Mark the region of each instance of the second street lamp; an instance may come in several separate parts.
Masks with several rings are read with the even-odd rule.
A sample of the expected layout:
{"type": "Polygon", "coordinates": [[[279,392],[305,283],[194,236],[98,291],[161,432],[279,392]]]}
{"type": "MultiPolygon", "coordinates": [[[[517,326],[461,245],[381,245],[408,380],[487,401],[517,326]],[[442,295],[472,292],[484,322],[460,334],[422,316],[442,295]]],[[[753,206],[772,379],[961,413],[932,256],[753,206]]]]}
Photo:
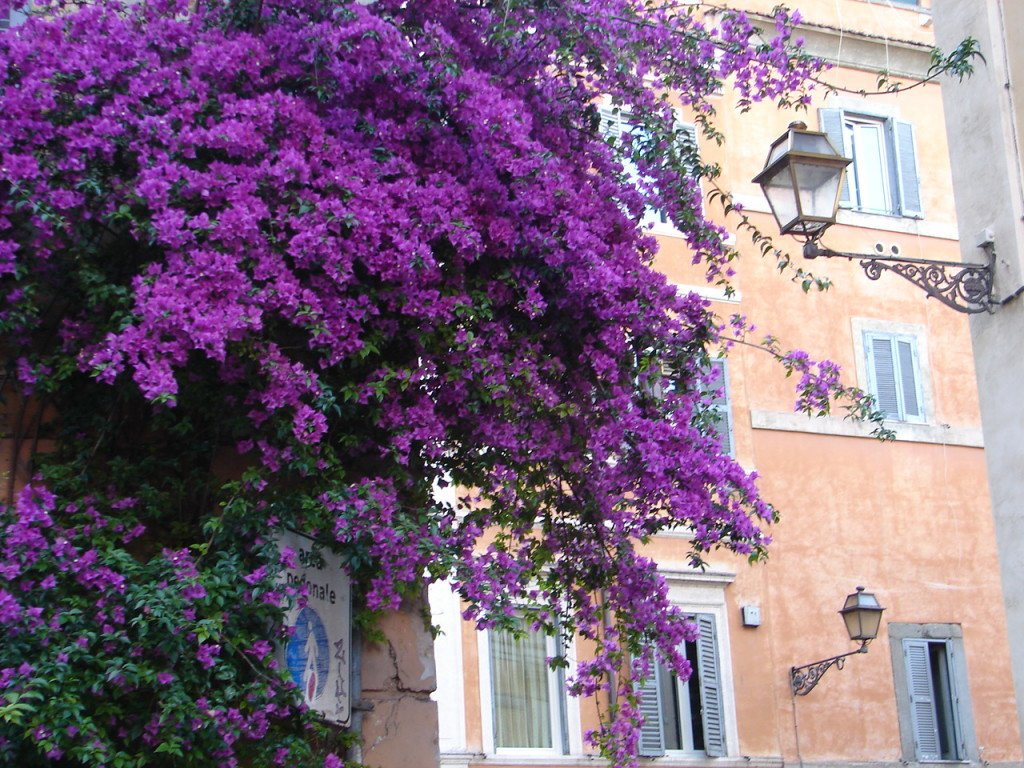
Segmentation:
{"type": "Polygon", "coordinates": [[[852,651],[798,667],[791,667],[790,678],[791,689],[794,695],[807,695],[817,684],[826,671],[833,666],[842,669],[846,659],[850,656],[868,651],[868,643],[877,637],[882,614],[884,610],[873,593],[865,592],[863,586],[858,586],[854,593],[847,596],[844,606],[839,612],[843,617],[850,639],[861,643],[860,647],[852,651]]]}
{"type": "Polygon", "coordinates": [[[876,281],[884,271],[891,271],[916,285],[948,307],[963,313],[978,313],[991,309],[993,280],[991,265],[899,257],[897,248],[893,247],[891,255],[838,252],[822,246],[819,241],[826,229],[836,222],[840,192],[846,167],[853,161],[840,155],[823,132],[809,131],[803,122],[795,122],[772,144],[765,166],[753,181],[761,186],[782,234],[791,234],[804,240],[804,258],[831,257],[857,259],[869,278],[876,281]]]}

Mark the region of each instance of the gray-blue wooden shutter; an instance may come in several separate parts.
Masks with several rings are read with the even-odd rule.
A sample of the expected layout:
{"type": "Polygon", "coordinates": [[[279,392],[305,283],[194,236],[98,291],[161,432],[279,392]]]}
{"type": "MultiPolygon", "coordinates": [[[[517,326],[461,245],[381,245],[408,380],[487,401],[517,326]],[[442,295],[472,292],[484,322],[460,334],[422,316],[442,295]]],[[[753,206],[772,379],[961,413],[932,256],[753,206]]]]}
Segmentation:
{"type": "Polygon", "coordinates": [[[660,674],[662,674],[661,666],[655,662],[651,677],[639,687],[638,692],[640,699],[639,706],[640,712],[643,717],[643,723],[640,730],[639,755],[646,757],[657,757],[665,754],[664,733],[662,718],[660,674]]]}
{"type": "Polygon", "coordinates": [[[721,676],[714,615],[709,614],[698,614],[694,617],[700,632],[697,640],[698,660],[698,672],[700,685],[701,711],[705,740],[705,751],[709,757],[721,757],[726,755],[726,748],[721,676]]]}
{"type": "Polygon", "coordinates": [[[916,355],[911,341],[906,339],[896,339],[896,345],[901,389],[902,393],[905,418],[909,419],[919,419],[923,416],[918,390],[916,355]]]}
{"type": "Polygon", "coordinates": [[[919,639],[903,639],[903,647],[906,664],[907,680],[911,712],[911,720],[915,743],[916,757],[920,761],[941,759],[941,752],[935,699],[930,670],[928,641],[919,639]]]}
{"type": "Polygon", "coordinates": [[[711,362],[711,369],[714,374],[708,387],[713,395],[711,402],[715,421],[713,427],[721,442],[722,452],[730,456],[734,455],[733,425],[731,414],[731,404],[726,365],[724,361],[717,360],[711,362]]]}
{"type": "Polygon", "coordinates": [[[900,408],[899,396],[897,388],[896,361],[894,356],[891,336],[868,333],[865,338],[867,348],[866,353],[869,370],[869,386],[876,399],[878,408],[890,418],[899,420],[903,418],[900,408]]]}
{"type": "MultiPolygon", "coordinates": [[[[819,120],[821,129],[827,136],[837,151],[845,157],[849,157],[849,150],[845,147],[844,134],[844,118],[843,111],[839,109],[819,109],[819,120]]],[[[840,204],[847,206],[851,205],[849,184],[845,174],[840,197],[840,204]]],[[[852,173],[852,165],[846,169],[846,174],[852,173]]]]}
{"type": "MultiPolygon", "coordinates": [[[[682,134],[683,153],[693,160],[693,163],[688,163],[688,171],[690,176],[696,176],[699,159],[699,151],[696,126],[691,125],[679,126],[682,134]]],[[[703,198],[699,198],[699,211],[703,212],[703,198]]]]}
{"type": "Polygon", "coordinates": [[[23,25],[27,20],[27,16],[26,9],[30,7],[30,3],[25,3],[18,8],[12,9],[9,14],[8,20],[8,26],[12,28],[23,25]]]}
{"type": "Polygon", "coordinates": [[[923,212],[916,158],[914,131],[911,123],[893,120],[891,124],[893,154],[895,159],[899,196],[899,213],[906,217],[921,217],[923,212]]]}
{"type": "Polygon", "coordinates": [[[953,733],[951,737],[955,742],[957,752],[955,758],[959,760],[967,759],[967,746],[960,716],[961,712],[960,687],[958,683],[960,663],[955,646],[951,641],[945,641],[945,648],[948,670],[947,669],[952,705],[953,733]]]}

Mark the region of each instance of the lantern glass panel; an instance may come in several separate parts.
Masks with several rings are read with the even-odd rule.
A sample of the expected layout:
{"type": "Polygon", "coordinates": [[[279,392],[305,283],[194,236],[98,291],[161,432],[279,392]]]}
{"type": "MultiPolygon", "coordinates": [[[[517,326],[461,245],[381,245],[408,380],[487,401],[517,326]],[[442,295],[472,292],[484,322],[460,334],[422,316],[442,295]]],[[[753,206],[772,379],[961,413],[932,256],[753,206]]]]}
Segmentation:
{"type": "Polygon", "coordinates": [[[798,217],[800,212],[789,165],[787,164],[781,166],[774,175],[762,182],[762,187],[781,230],[785,230],[798,217]]]}
{"type": "Polygon", "coordinates": [[[854,610],[842,614],[845,622],[849,637],[853,640],[857,640],[862,639],[861,616],[860,611],[854,610]]]}
{"type": "Polygon", "coordinates": [[[829,141],[826,136],[820,133],[807,133],[796,131],[792,131],[792,149],[799,152],[812,153],[832,156],[837,158],[838,154],[829,141]]]}
{"type": "Polygon", "coordinates": [[[796,181],[799,192],[799,206],[801,216],[828,219],[835,217],[842,168],[838,168],[833,164],[826,165],[807,160],[797,160],[794,164],[796,181]]]}
{"type": "Polygon", "coordinates": [[[770,166],[786,152],[790,150],[788,138],[789,134],[786,134],[774,143],[771,148],[767,159],[765,163],[766,168],[770,166]]]}

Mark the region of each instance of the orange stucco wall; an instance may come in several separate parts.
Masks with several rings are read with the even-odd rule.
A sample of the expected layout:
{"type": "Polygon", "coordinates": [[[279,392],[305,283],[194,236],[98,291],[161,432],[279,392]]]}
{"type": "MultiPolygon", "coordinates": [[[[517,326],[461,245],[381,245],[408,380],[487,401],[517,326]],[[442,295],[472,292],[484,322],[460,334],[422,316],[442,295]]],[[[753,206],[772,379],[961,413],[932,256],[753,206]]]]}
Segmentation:
{"type": "MultiPolygon", "coordinates": [[[[766,765],[897,765],[906,757],[901,741],[887,624],[958,624],[962,629],[974,733],[980,757],[991,764],[1020,765],[1021,750],[979,416],[971,342],[966,318],[936,303],[894,274],[870,282],[856,262],[833,260],[802,264],[833,280],[828,293],[805,293],[738,236],[737,301],[713,304],[724,318],[737,311],[793,348],[840,363],[848,383],[865,386],[858,323],[895,322],[915,327],[928,361],[926,379],[927,423],[916,430],[897,427],[898,440],[886,444],[853,434],[839,417],[819,422],[792,416],[794,384],[764,352],[738,345],[729,355],[728,370],[737,459],[759,473],[761,490],[781,511],[768,561],[752,566],[734,556],[712,555],[709,570],[735,574],[725,593],[738,751],[729,757],[766,765]],[[831,670],[808,697],[793,697],[789,685],[789,668],[854,649],[836,612],[857,584],[875,592],[886,609],[881,632],[866,654],[849,658],[844,671],[831,670]],[[739,610],[744,604],[761,607],[761,627],[743,627],[739,610]]],[[[734,192],[763,232],[777,232],[752,178],[761,168],[770,143],[796,118],[818,129],[817,108],[837,105],[914,122],[924,216],[921,220],[844,213],[825,239],[832,249],[866,252],[877,242],[898,246],[904,256],[958,261],[959,247],[939,86],[931,85],[868,99],[818,88],[809,111],[797,115],[760,104],[744,114],[732,108],[729,88],[721,95],[716,122],[727,138],[722,147],[702,142],[702,156],[722,166],[721,186],[734,192]]],[[[851,91],[874,89],[878,62],[899,53],[900,66],[927,66],[927,49],[933,44],[929,1],[912,8],[875,0],[806,0],[798,5],[821,46],[844,35],[858,38],[875,59],[830,70],[824,78],[851,91]]],[[[446,758],[451,762],[485,764],[476,633],[465,625],[461,637],[465,740],[463,756],[446,758]]],[[[662,237],[658,268],[683,287],[704,285],[681,238],[662,237]]],[[[688,543],[684,535],[653,541],[649,551],[667,568],[684,569],[688,543]]],[[[767,14],[776,0],[746,0],[732,5],[767,14]]],[[[583,727],[594,726],[594,707],[584,703],[579,710],[583,727]]],[[[781,237],[778,242],[799,259],[799,244],[781,237]]],[[[728,227],[731,221],[709,204],[708,214],[728,227]]]]}

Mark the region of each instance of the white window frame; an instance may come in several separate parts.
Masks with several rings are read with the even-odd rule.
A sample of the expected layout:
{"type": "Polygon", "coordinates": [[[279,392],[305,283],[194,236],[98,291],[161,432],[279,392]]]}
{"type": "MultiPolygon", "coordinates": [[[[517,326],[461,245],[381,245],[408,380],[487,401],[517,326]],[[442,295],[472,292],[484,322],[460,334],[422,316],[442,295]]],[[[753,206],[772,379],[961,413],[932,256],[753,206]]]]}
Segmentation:
{"type": "Polygon", "coordinates": [[[819,112],[819,125],[840,153],[853,159],[853,164],[847,169],[840,197],[842,207],[866,214],[912,218],[923,218],[921,180],[917,160],[916,133],[913,125],[892,115],[874,114],[840,108],[823,108],[819,112]],[[866,173],[866,163],[877,164],[882,197],[881,205],[871,205],[860,199],[858,165],[866,173]],[[863,142],[858,151],[856,134],[871,128],[878,138],[878,158],[867,152],[863,142]],[[859,155],[868,159],[858,164],[859,155]]]}
{"type": "MultiPolygon", "coordinates": [[[[735,706],[734,681],[731,662],[728,615],[725,593],[726,587],[734,580],[734,574],[719,572],[671,571],[660,569],[668,585],[670,601],[688,615],[698,616],[702,614],[713,618],[715,630],[714,640],[718,663],[719,703],[723,736],[723,757],[734,757],[740,755],[735,706]]],[[[650,758],[656,761],[660,759],[672,760],[700,758],[705,759],[710,758],[705,751],[677,750],[665,750],[664,755],[650,758]]]]}
{"type": "MultiPolygon", "coordinates": [[[[606,139],[614,135],[616,141],[630,129],[630,113],[622,106],[617,107],[606,101],[598,105],[601,127],[601,133],[606,139]]],[[[657,235],[675,237],[683,237],[679,229],[659,210],[647,206],[639,225],[644,231],[657,235]]],[[[680,120],[677,113],[676,127],[680,130],[688,133],[692,141],[699,151],[698,133],[695,124],[680,120]]],[[[639,171],[628,158],[620,157],[624,171],[631,180],[639,180],[639,171]]],[[[703,191],[701,190],[701,207],[703,207],[703,191]]]]}
{"type": "Polygon", "coordinates": [[[567,695],[565,684],[566,674],[572,672],[575,666],[574,648],[558,648],[558,638],[546,636],[547,657],[562,655],[568,660],[569,670],[548,670],[548,692],[550,705],[551,748],[501,747],[496,746],[490,645],[492,630],[477,631],[481,711],[482,745],[485,753],[495,756],[533,758],[583,754],[582,731],[578,699],[567,695]]]}
{"type": "Polygon", "coordinates": [[[436,686],[430,697],[437,703],[438,719],[438,738],[439,750],[442,754],[463,752],[467,749],[466,730],[466,707],[464,682],[461,604],[460,596],[452,590],[452,584],[446,580],[429,584],[428,593],[431,619],[439,630],[433,641],[436,686]]]}
{"type": "Polygon", "coordinates": [[[980,756],[975,737],[962,629],[958,624],[939,623],[925,624],[889,623],[888,628],[903,762],[917,764],[948,763],[961,763],[980,760],[980,756]],[[916,651],[935,645],[941,645],[948,672],[948,696],[945,701],[951,712],[955,758],[942,758],[934,744],[929,744],[930,737],[923,735],[927,726],[920,725],[921,717],[939,717],[934,702],[935,695],[931,680],[913,679],[915,667],[909,656],[916,651]],[[926,683],[930,689],[931,701],[921,697],[921,688],[926,683]]]}
{"type": "Polygon", "coordinates": [[[916,393],[921,414],[908,417],[903,411],[904,405],[900,404],[899,413],[887,415],[886,421],[910,424],[927,424],[932,422],[935,413],[932,393],[930,367],[926,332],[924,325],[860,318],[853,318],[852,323],[857,379],[862,389],[877,396],[874,366],[869,357],[869,339],[888,337],[897,341],[910,342],[915,366],[915,377],[916,393]]]}

